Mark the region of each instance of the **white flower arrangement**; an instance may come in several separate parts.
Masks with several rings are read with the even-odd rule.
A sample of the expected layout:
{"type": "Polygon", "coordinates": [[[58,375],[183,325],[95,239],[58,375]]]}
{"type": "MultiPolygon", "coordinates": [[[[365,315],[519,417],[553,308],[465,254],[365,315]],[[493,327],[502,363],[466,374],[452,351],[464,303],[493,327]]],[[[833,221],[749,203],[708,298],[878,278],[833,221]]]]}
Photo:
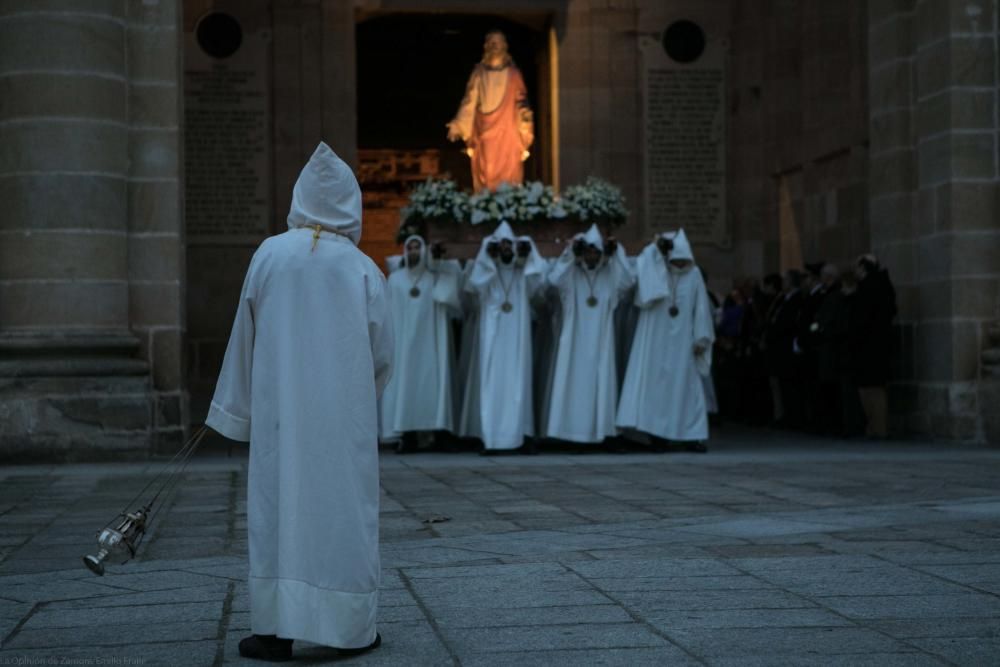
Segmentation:
{"type": "Polygon", "coordinates": [[[426,223],[440,222],[468,223],[474,225],[486,223],[495,224],[505,221],[512,223],[541,222],[568,218],[580,221],[605,221],[615,224],[622,224],[628,215],[620,189],[605,181],[591,177],[585,184],[569,187],[563,197],[559,197],[551,186],[535,181],[519,185],[501,184],[495,191],[485,190],[470,195],[459,190],[455,182],[447,179],[429,179],[415,188],[411,193],[408,205],[402,209],[399,238],[404,239],[411,234],[417,234],[426,223]]]}
{"type": "Polygon", "coordinates": [[[469,196],[458,189],[457,184],[449,179],[429,179],[411,190],[408,205],[401,210],[401,224],[396,238],[400,242],[411,235],[422,233],[422,229],[427,223],[449,221],[461,221],[466,218],[469,205],[469,196]]]}
{"type": "Polygon", "coordinates": [[[604,180],[594,177],[589,177],[584,184],[568,187],[563,195],[563,202],[569,216],[582,222],[593,222],[604,221],[614,224],[623,224],[627,218],[629,212],[625,207],[625,200],[620,188],[604,180]]]}
{"type": "Polygon", "coordinates": [[[468,221],[474,225],[485,223],[498,223],[503,220],[510,222],[534,222],[553,219],[560,219],[566,217],[566,212],[559,199],[551,187],[536,181],[518,185],[501,184],[495,192],[483,190],[469,197],[469,212],[468,221]]]}

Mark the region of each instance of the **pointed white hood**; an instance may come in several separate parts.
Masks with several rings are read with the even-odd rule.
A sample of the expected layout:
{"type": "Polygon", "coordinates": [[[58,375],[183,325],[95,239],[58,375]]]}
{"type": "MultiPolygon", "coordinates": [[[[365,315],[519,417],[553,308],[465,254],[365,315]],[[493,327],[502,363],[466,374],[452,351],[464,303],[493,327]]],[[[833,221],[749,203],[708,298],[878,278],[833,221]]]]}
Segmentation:
{"type": "Polygon", "coordinates": [[[604,248],[603,237],[596,224],[593,224],[586,233],[577,235],[578,238],[582,238],[588,245],[593,245],[603,252],[604,248]]]}
{"type": "Polygon", "coordinates": [[[505,221],[499,225],[491,236],[494,241],[508,240],[514,243],[517,239],[512,229],[508,223],[505,221]]]}
{"type": "Polygon", "coordinates": [[[290,229],[319,226],[327,230],[347,236],[356,246],[360,240],[362,229],[362,200],[361,191],[353,172],[347,164],[340,159],[326,143],[321,142],[301,172],[293,190],[291,206],[287,221],[290,229]]]}
{"type": "Polygon", "coordinates": [[[694,255],[690,244],[683,229],[680,230],[670,237],[673,241],[673,248],[670,253],[670,259],[688,260],[694,264],[694,255]]]}

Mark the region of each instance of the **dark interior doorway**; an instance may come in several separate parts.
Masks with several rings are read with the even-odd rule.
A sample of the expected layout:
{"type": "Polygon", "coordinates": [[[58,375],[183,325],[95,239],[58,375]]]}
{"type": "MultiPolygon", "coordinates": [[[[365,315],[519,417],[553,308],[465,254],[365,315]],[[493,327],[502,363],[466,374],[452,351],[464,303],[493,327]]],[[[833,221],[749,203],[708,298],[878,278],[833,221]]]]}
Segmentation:
{"type": "Polygon", "coordinates": [[[506,18],[491,15],[421,14],[406,13],[375,17],[360,22],[357,27],[358,148],[365,149],[441,150],[441,172],[449,172],[464,189],[472,186],[468,159],[463,152],[461,143],[447,142],[445,125],[454,115],[464,94],[467,80],[474,66],[481,58],[485,33],[497,29],[505,33],[514,62],[522,72],[535,116],[535,142],[525,166],[525,180],[545,180],[547,104],[547,34],[506,18]]]}

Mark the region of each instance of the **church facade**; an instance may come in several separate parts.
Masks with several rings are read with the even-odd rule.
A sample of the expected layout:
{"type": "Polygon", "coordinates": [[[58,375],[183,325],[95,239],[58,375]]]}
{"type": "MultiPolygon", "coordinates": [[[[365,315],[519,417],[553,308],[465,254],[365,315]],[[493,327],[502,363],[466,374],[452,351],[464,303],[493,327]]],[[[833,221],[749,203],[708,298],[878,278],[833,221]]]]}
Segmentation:
{"type": "Polygon", "coordinates": [[[206,413],[249,257],[261,240],[284,229],[294,178],[321,139],[355,168],[365,192],[365,250],[377,260],[395,251],[394,234],[407,188],[431,175],[467,178],[468,160],[444,135],[488,29],[503,29],[529,90],[536,132],[525,176],[562,189],[598,175],[623,189],[631,214],[619,237],[633,254],[656,232],[684,226],[715,290],[725,292],[733,281],[825,260],[847,269],[859,253],[873,251],[890,271],[898,293],[890,400],[894,434],[952,441],[998,442],[1000,394],[1000,53],[997,2],[984,0],[536,0],[16,0],[0,4],[0,459],[96,459],[173,451],[206,413]]]}

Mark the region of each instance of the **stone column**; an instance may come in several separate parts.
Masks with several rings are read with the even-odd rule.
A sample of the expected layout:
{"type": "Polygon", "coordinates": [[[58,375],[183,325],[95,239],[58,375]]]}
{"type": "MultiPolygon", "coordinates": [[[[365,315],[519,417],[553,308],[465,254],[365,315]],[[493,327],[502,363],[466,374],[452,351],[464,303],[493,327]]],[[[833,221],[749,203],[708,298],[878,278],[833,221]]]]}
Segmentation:
{"type": "Polygon", "coordinates": [[[870,4],[872,179],[871,225],[873,246],[896,281],[900,312],[900,381],[896,410],[908,431],[961,440],[983,440],[982,417],[991,406],[981,405],[976,397],[981,374],[981,354],[991,322],[996,321],[1000,286],[1000,223],[997,218],[998,164],[997,17],[995,0],[956,3],[945,0],[912,0],[908,2],[879,2],[870,4]]]}
{"type": "Polygon", "coordinates": [[[129,159],[125,2],[101,0],[56,1],[43,3],[16,0],[0,5],[0,234],[0,455],[42,457],[56,450],[70,457],[85,448],[117,449],[147,446],[150,411],[146,363],[132,357],[139,343],[129,332],[127,205],[126,181],[129,159]]]}
{"type": "Polygon", "coordinates": [[[83,332],[120,333],[128,328],[126,205],[125,181],[128,165],[127,82],[125,59],[124,2],[89,2],[44,3],[45,10],[34,10],[35,3],[25,1],[0,4],[0,200],[5,208],[0,223],[0,331],[45,336],[83,332]],[[63,3],[64,10],[49,9],[63,3]]]}

